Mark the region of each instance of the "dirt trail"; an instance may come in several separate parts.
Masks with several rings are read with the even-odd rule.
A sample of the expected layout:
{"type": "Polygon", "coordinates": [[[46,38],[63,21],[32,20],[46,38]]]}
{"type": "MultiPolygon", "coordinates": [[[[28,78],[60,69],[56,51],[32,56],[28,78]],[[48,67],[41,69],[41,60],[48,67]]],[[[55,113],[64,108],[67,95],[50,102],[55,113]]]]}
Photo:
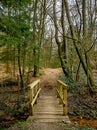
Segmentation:
{"type": "MultiPolygon", "coordinates": [[[[8,128],[7,130],[64,130],[64,127],[63,129],[62,124],[58,123],[46,123],[32,122],[33,123],[29,122],[31,123],[28,122],[24,125],[19,125],[19,124],[13,127],[8,128]]],[[[66,130],[67,130],[67,129],[66,128],[66,130]]]]}
{"type": "Polygon", "coordinates": [[[64,130],[61,124],[57,123],[35,123],[31,126],[33,127],[27,130],[64,130]]]}
{"type": "Polygon", "coordinates": [[[41,93],[43,95],[48,95],[49,96],[56,95],[56,92],[54,87],[56,86],[57,82],[57,75],[60,73],[62,73],[62,69],[60,68],[54,69],[48,68],[44,70],[44,74],[40,77],[42,90],[41,93]]]}

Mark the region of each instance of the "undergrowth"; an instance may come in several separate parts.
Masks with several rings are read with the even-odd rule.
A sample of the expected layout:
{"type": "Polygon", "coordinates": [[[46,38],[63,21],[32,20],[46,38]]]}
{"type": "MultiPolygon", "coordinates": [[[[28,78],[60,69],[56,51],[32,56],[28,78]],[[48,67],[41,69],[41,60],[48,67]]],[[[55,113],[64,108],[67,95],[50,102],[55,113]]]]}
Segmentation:
{"type": "Polygon", "coordinates": [[[69,92],[73,93],[77,92],[75,93],[81,93],[81,91],[85,88],[83,87],[87,85],[86,84],[81,82],[75,81],[70,78],[68,78],[64,75],[60,74],[62,75],[58,75],[58,79],[62,81],[69,86],[68,90],[69,88],[69,92]]]}

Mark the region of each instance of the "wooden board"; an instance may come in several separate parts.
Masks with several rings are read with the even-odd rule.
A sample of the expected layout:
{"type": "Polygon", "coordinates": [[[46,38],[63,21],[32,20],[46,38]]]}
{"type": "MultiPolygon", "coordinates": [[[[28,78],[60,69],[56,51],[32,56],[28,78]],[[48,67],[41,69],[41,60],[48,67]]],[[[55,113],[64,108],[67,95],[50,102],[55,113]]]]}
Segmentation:
{"type": "Polygon", "coordinates": [[[64,120],[65,121],[69,122],[69,120],[68,116],[63,116],[63,106],[61,105],[59,105],[59,101],[57,97],[58,96],[43,96],[41,95],[38,99],[37,104],[34,106],[33,111],[33,116],[31,116],[27,119],[30,120],[41,122],[60,122],[64,120]]]}

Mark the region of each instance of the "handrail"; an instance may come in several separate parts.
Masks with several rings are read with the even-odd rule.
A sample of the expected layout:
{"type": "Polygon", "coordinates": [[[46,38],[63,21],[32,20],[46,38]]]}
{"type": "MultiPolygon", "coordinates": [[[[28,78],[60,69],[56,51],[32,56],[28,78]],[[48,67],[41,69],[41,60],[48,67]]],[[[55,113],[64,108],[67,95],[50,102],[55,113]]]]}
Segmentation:
{"type": "Polygon", "coordinates": [[[30,115],[33,115],[33,107],[36,102],[37,104],[37,99],[39,95],[41,89],[40,86],[40,79],[39,79],[28,85],[30,88],[30,115]]]}
{"type": "Polygon", "coordinates": [[[59,80],[57,80],[57,89],[56,87],[58,95],[58,96],[60,100],[59,99],[59,104],[62,104],[63,106],[63,115],[67,115],[68,110],[67,109],[67,93],[68,85],[59,80]]]}

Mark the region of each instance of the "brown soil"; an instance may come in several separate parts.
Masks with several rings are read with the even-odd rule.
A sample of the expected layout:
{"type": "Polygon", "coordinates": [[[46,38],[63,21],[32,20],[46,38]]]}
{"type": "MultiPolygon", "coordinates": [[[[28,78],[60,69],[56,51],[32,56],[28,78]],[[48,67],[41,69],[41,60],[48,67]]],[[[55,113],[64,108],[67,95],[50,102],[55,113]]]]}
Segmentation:
{"type": "Polygon", "coordinates": [[[44,73],[40,78],[42,90],[41,94],[44,95],[51,95],[49,96],[54,95],[56,94],[55,87],[57,84],[57,75],[60,73],[62,73],[62,69],[60,68],[54,69],[48,68],[44,70],[44,73]]]}
{"type": "Polygon", "coordinates": [[[84,126],[88,126],[89,125],[94,128],[97,128],[97,120],[92,120],[82,119],[78,120],[78,119],[71,118],[70,121],[74,123],[77,122],[78,124],[79,125],[84,126]]]}

